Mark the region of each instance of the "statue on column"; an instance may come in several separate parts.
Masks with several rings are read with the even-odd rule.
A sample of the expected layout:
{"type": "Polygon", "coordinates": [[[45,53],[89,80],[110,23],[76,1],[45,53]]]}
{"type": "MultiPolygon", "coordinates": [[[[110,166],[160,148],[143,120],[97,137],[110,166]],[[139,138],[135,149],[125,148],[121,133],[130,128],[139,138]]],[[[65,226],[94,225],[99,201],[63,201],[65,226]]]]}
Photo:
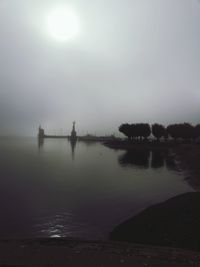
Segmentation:
{"type": "Polygon", "coordinates": [[[71,136],[70,139],[73,140],[77,140],[77,136],[75,128],[75,122],[76,124],[75,120],[73,123],[73,127],[71,132],[71,136]]]}

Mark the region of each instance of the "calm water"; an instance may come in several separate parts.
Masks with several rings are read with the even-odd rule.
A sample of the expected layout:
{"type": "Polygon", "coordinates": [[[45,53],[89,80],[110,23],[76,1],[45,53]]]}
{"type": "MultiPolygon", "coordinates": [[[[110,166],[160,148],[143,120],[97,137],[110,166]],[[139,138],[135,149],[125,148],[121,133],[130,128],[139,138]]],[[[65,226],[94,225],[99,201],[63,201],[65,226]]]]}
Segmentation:
{"type": "Polygon", "coordinates": [[[168,153],[146,151],[134,152],[118,151],[112,150],[98,143],[88,143],[78,142],[74,145],[63,139],[47,139],[39,144],[37,138],[9,139],[0,139],[0,223],[0,237],[56,237],[75,237],[87,239],[105,239],[114,226],[152,204],[160,202],[176,195],[193,190],[184,179],[183,174],[177,171],[173,160],[168,153]]]}

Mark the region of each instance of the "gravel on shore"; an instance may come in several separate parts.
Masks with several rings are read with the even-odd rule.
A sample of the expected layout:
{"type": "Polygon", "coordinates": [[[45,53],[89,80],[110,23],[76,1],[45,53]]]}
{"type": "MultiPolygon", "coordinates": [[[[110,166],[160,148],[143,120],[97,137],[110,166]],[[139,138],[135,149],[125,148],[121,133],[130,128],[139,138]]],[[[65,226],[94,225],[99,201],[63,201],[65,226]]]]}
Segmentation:
{"type": "Polygon", "coordinates": [[[62,267],[66,266],[71,267],[71,266],[76,267],[82,266],[83,267],[116,267],[120,266],[129,267],[127,266],[142,267],[146,266],[153,267],[188,267],[192,266],[199,267],[200,263],[200,254],[195,252],[169,248],[144,246],[135,244],[117,242],[85,241],[61,239],[40,239],[30,240],[0,240],[0,267],[20,267],[24,266],[43,267],[62,267]]]}

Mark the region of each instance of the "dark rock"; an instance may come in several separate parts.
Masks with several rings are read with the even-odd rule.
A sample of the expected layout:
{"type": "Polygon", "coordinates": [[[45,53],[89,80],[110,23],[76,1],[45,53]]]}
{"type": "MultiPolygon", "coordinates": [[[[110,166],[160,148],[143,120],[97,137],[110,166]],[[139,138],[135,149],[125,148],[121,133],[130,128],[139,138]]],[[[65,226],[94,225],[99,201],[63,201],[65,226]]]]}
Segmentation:
{"type": "Polygon", "coordinates": [[[145,244],[174,247],[185,248],[195,250],[200,250],[200,193],[195,192],[193,193],[188,193],[177,196],[162,203],[152,206],[125,222],[118,226],[111,232],[110,236],[111,240],[124,241],[145,244]]]}

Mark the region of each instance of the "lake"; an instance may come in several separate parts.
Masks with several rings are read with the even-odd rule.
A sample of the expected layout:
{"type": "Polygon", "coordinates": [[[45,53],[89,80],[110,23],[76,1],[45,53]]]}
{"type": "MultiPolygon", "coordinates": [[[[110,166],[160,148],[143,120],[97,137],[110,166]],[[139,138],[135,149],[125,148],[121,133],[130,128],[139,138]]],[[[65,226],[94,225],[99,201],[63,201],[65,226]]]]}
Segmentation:
{"type": "Polygon", "coordinates": [[[166,151],[126,151],[109,149],[100,143],[82,142],[72,143],[64,139],[46,139],[39,143],[37,138],[0,138],[0,211],[1,215],[0,226],[0,237],[64,237],[86,239],[106,239],[113,227],[131,217],[152,204],[158,203],[177,195],[193,190],[185,180],[182,172],[178,171],[172,156],[166,151]]]}

